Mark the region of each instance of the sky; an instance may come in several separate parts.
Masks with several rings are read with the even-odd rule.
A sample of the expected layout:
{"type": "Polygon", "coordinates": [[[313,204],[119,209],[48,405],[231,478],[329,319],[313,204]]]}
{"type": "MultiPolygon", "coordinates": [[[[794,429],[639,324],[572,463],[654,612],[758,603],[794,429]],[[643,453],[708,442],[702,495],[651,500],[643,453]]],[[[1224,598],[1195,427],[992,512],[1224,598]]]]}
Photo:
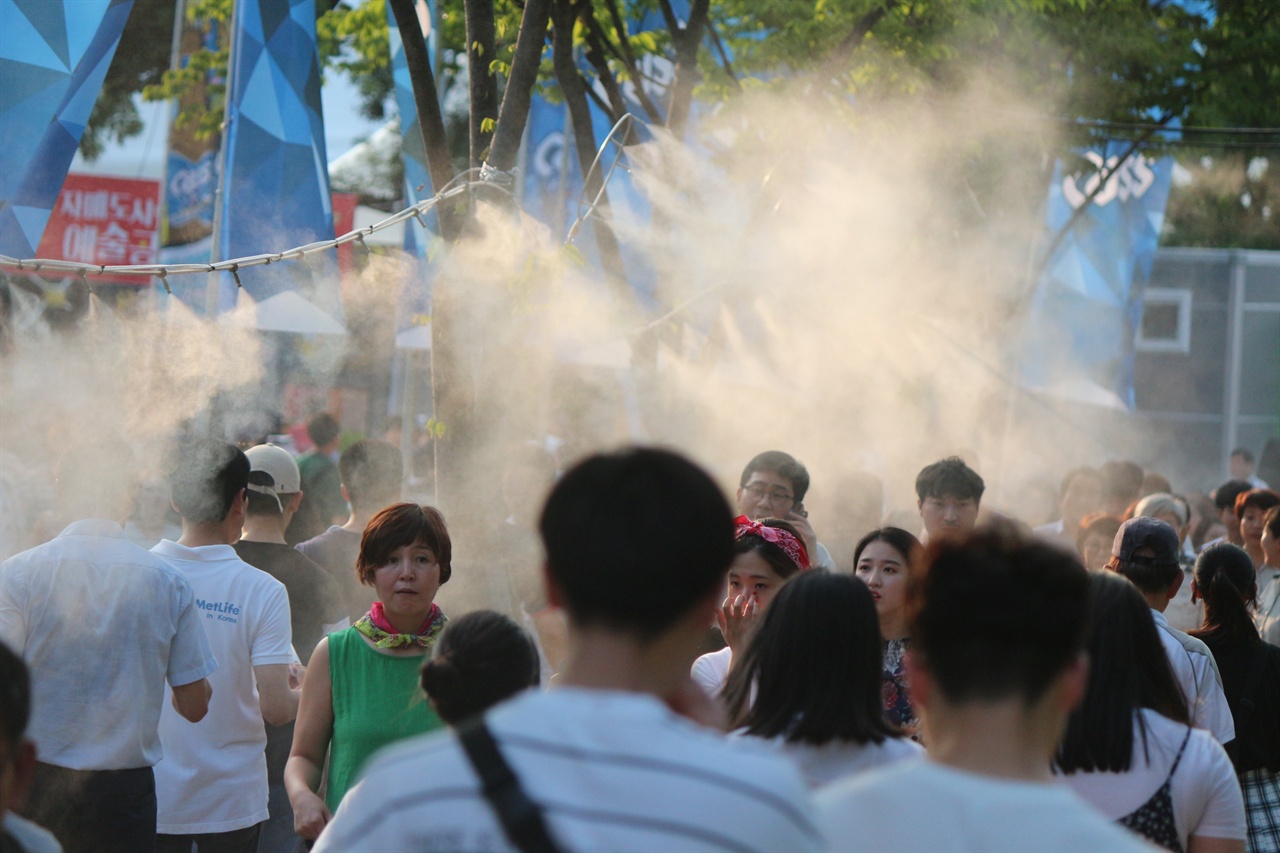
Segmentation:
{"type": "MultiPolygon", "coordinates": [[[[92,163],[86,163],[78,152],[70,168],[73,172],[132,178],[163,178],[167,131],[170,107],[167,102],[144,102],[136,95],[135,101],[144,125],[143,133],[120,144],[109,144],[102,155],[92,163]]],[[[321,90],[325,123],[327,155],[330,163],[379,128],[380,124],[366,119],[359,114],[359,97],[356,88],[344,74],[329,73],[321,90]]]]}

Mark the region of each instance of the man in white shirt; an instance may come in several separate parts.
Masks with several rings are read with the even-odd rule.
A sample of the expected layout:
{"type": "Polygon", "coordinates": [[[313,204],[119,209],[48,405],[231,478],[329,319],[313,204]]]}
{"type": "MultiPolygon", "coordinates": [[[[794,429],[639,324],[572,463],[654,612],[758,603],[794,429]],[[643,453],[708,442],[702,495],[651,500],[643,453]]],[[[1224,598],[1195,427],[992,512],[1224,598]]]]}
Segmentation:
{"type": "Polygon", "coordinates": [[[151,849],[156,835],[156,785],[152,768],[163,756],[158,724],[167,698],[178,728],[190,734],[209,709],[209,675],[218,665],[206,637],[190,582],[171,565],[126,539],[121,523],[130,515],[139,478],[133,452],[125,442],[104,436],[66,452],[57,465],[58,508],[67,518],[77,519],[52,540],[0,563],[0,638],[23,656],[33,676],[33,713],[29,732],[41,759],[25,815],[52,829],[67,851],[151,849]]]}
{"type": "Polygon", "coordinates": [[[569,850],[817,850],[820,842],[803,781],[790,761],[762,748],[732,742],[680,715],[714,714],[716,707],[689,679],[689,665],[718,599],[733,552],[733,517],[717,485],[693,464],[665,450],[635,449],[587,459],[564,475],[550,494],[538,525],[546,553],[545,578],[549,602],[567,610],[568,651],[555,690],[527,693],[489,712],[483,719],[500,761],[510,766],[511,776],[500,790],[485,786],[455,733],[420,737],[392,747],[369,764],[364,781],[349,793],[315,847],[316,851],[454,850],[479,851],[530,849],[513,840],[512,812],[496,804],[514,803],[523,810],[519,826],[569,850]]]}
{"type": "Polygon", "coordinates": [[[917,597],[906,664],[914,703],[921,709],[929,757],[861,775],[823,790],[816,796],[828,849],[847,851],[1135,851],[1149,849],[1143,842],[1095,812],[1050,773],[1051,762],[1069,714],[1083,696],[1088,666],[1083,651],[1088,598],[1088,574],[1075,559],[1049,543],[1022,539],[1011,527],[985,527],[967,539],[936,543],[929,549],[929,565],[917,597]]]}
{"type": "Polygon", "coordinates": [[[239,538],[245,518],[250,464],[244,453],[223,441],[199,441],[182,449],[169,476],[173,504],[183,519],[183,534],[177,542],[162,540],[152,551],[173,564],[189,579],[212,646],[222,664],[212,680],[214,691],[207,719],[196,729],[183,729],[173,713],[162,714],[160,732],[166,756],[156,768],[158,811],[158,853],[190,853],[194,841],[198,850],[211,849],[224,853],[255,853],[262,823],[269,816],[264,721],[279,726],[295,718],[299,693],[290,683],[289,666],[295,659],[291,645],[289,598],[282,583],[239,559],[231,545],[239,538]]]}
{"type": "Polygon", "coordinates": [[[1268,484],[1255,474],[1255,458],[1251,450],[1244,447],[1238,447],[1233,450],[1229,461],[1230,475],[1233,480],[1241,480],[1249,483],[1252,488],[1269,488],[1268,484]]]}
{"type": "Polygon", "coordinates": [[[1077,540],[1081,521],[1085,516],[1097,511],[1101,503],[1102,489],[1102,480],[1096,469],[1089,467],[1081,467],[1070,470],[1063,478],[1059,496],[1059,518],[1055,521],[1036,527],[1033,532],[1058,543],[1072,552],[1078,551],[1077,540]]]}
{"type": "Polygon", "coordinates": [[[1164,613],[1185,579],[1179,562],[1180,546],[1178,534],[1169,524],[1156,518],[1141,516],[1123,522],[1115,538],[1107,568],[1124,576],[1136,586],[1152,609],[1154,620],[1175,676],[1186,697],[1194,726],[1208,730],[1223,746],[1236,738],[1233,718],[1224,693],[1216,663],[1211,652],[1203,642],[1170,626],[1164,613]]]}

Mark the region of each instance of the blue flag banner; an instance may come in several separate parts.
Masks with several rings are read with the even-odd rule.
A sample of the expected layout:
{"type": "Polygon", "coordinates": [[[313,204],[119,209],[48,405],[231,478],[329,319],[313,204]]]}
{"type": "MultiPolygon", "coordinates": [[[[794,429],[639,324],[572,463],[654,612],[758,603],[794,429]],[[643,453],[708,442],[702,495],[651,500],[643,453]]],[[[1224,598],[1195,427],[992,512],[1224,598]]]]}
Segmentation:
{"type": "MultiPolygon", "coordinates": [[[[521,181],[523,209],[549,226],[562,240],[579,215],[586,210],[592,199],[583,199],[583,176],[573,144],[572,128],[565,103],[553,103],[534,92],[525,138],[526,162],[521,181]]],[[[612,217],[638,223],[648,222],[652,214],[648,201],[633,185],[629,171],[620,168],[612,172],[607,189],[612,217]]],[[[674,60],[671,56],[645,55],[641,61],[642,84],[651,101],[664,109],[668,100],[668,88],[674,76],[674,60]]],[[[643,306],[654,307],[655,278],[645,252],[635,250],[623,243],[620,248],[629,283],[643,306]]],[[[581,226],[574,243],[594,267],[601,267],[589,217],[581,226]]],[[[601,145],[614,124],[612,117],[591,100],[592,127],[597,145],[601,145]]],[[[660,12],[652,9],[627,26],[633,34],[666,27],[660,12]]],[[[648,117],[635,94],[635,81],[626,81],[621,85],[628,112],[644,121],[648,117]]],[[[612,142],[597,164],[603,178],[608,175],[616,158],[626,156],[612,142]]],[[[578,63],[602,100],[609,98],[590,64],[581,58],[578,63]]],[[[687,0],[673,0],[676,17],[682,19],[689,13],[687,0]]]]}
{"type": "Polygon", "coordinates": [[[70,167],[134,2],[129,0],[0,0],[0,253],[30,258],[39,242],[70,167]]]}
{"type": "MultiPolygon", "coordinates": [[[[334,229],[321,101],[321,78],[316,38],[316,7],[313,0],[236,0],[233,30],[227,131],[218,245],[213,247],[218,260],[274,252],[334,237],[334,229]]],[[[329,256],[333,274],[314,277],[307,263],[295,261],[248,268],[239,273],[245,289],[258,302],[287,290],[299,291],[336,318],[342,316],[335,253],[329,256]]],[[[234,306],[236,285],[225,275],[218,311],[234,306]]]]}
{"type": "Polygon", "coordinates": [[[1142,298],[1158,242],[1170,188],[1173,165],[1172,157],[1152,161],[1139,153],[1120,161],[1129,142],[1117,141],[1084,154],[1100,170],[1087,175],[1065,174],[1061,162],[1056,166],[1048,200],[1046,222],[1050,241],[1068,225],[1074,212],[1084,204],[1105,173],[1110,177],[1061,241],[1038,281],[1024,333],[1022,349],[1022,381],[1027,388],[1081,401],[1132,409],[1134,405],[1133,372],[1133,343],[1142,310],[1142,298]]]}

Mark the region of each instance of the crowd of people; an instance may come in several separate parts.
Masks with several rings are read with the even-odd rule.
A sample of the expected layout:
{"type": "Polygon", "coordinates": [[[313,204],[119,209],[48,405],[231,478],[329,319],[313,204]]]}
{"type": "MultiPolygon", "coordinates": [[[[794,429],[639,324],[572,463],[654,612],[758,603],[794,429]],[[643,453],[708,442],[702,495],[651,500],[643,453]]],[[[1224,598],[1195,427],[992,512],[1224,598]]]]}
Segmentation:
{"type": "Polygon", "coordinates": [[[403,501],[401,451],[384,440],[364,439],[340,450],[337,423],[325,414],[308,424],[313,449],[299,457],[279,446],[201,439],[182,445],[164,465],[165,493],[179,521],[155,541],[134,520],[149,487],[129,443],[103,435],[62,455],[55,476],[62,532],[0,564],[0,850],[217,853],[438,850],[1164,850],[1210,853],[1280,850],[1280,495],[1243,470],[1207,495],[1179,496],[1160,475],[1123,460],[1069,471],[1060,485],[1058,520],[1034,527],[983,506],[984,478],[961,457],[945,457],[917,473],[915,515],[887,512],[879,480],[860,473],[810,522],[810,472],[790,454],[769,450],[749,460],[730,496],[698,465],[671,451],[638,447],[589,456],[563,469],[540,447],[515,452],[501,484],[512,514],[494,529],[513,588],[510,609],[445,614],[435,598],[454,575],[454,543],[438,508],[403,501]]]}

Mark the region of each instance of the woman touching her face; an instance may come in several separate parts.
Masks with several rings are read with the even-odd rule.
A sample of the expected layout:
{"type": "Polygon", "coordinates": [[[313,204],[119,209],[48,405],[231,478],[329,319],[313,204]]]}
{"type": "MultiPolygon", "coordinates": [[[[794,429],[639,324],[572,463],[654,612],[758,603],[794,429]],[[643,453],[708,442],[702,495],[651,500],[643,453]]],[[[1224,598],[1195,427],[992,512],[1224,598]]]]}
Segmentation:
{"type": "Polygon", "coordinates": [[[726,642],[725,649],[701,656],[694,663],[691,674],[694,680],[711,696],[719,696],[732,666],[734,653],[745,649],[769,604],[787,579],[799,572],[810,568],[809,556],[801,534],[788,521],[769,517],[755,522],[741,515],[735,521],[735,559],[728,572],[726,599],[716,614],[717,622],[726,642]]]}

